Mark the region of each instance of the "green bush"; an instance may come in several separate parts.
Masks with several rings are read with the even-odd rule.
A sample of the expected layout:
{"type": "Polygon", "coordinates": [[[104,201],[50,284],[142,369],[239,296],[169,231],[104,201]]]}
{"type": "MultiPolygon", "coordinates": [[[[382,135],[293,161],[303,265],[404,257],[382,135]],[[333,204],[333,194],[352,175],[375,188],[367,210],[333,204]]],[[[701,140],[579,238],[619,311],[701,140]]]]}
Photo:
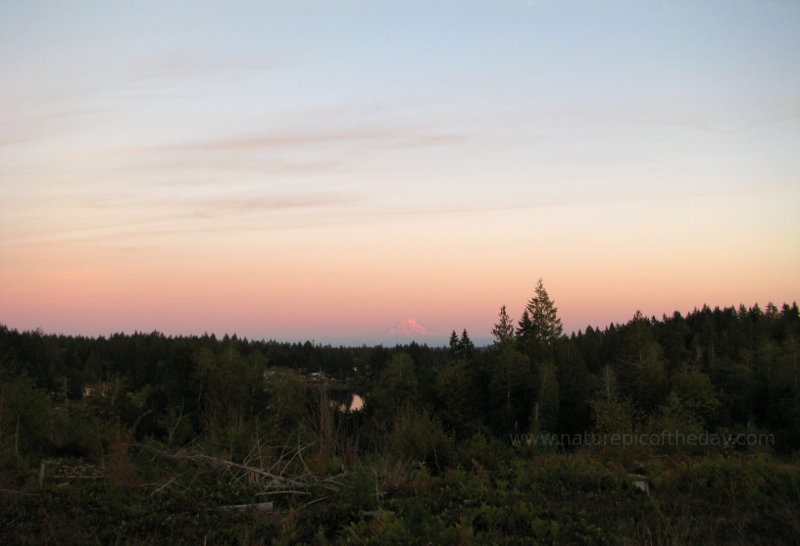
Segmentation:
{"type": "Polygon", "coordinates": [[[393,424],[393,429],[389,439],[389,448],[394,455],[402,459],[409,460],[424,464],[429,468],[440,472],[453,461],[455,453],[455,446],[453,438],[445,432],[440,421],[429,415],[427,411],[420,411],[406,410],[396,417],[393,424]]]}

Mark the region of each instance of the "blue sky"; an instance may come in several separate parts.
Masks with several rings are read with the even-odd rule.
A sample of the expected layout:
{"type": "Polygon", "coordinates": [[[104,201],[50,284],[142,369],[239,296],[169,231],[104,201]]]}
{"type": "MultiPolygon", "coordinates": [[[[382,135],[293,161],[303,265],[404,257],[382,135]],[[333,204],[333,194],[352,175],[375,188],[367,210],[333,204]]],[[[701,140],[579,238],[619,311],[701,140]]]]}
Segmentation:
{"type": "Polygon", "coordinates": [[[0,260],[4,265],[0,320],[17,327],[93,333],[111,329],[244,331],[249,335],[343,339],[414,317],[442,332],[467,327],[486,334],[501,304],[521,308],[541,275],[572,328],[626,319],[638,308],[653,314],[700,305],[795,299],[799,274],[800,132],[800,3],[750,0],[718,2],[511,1],[507,2],[6,2],[0,10],[0,191],[0,260]],[[311,324],[304,319],[322,289],[338,293],[311,324]],[[180,292],[186,275],[198,279],[193,292],[180,292]],[[291,309],[300,309],[295,319],[278,320],[291,309]],[[176,310],[165,317],[158,302],[176,310]]]}

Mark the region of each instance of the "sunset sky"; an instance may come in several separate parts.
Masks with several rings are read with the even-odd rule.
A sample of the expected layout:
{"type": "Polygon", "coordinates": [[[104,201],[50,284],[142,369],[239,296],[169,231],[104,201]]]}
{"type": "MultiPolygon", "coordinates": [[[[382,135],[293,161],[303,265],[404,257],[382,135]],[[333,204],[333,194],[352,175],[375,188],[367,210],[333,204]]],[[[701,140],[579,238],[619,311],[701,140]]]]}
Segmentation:
{"type": "Polygon", "coordinates": [[[341,344],[385,341],[384,331],[412,317],[440,335],[429,341],[442,343],[454,328],[485,342],[502,304],[516,320],[541,276],[567,331],[629,320],[638,308],[648,316],[697,308],[800,300],[800,2],[786,0],[664,1],[548,0],[384,2],[253,1],[137,2],[25,1],[0,3],[0,323],[16,329],[87,335],[156,330],[170,334],[234,333],[246,337],[341,344]]]}

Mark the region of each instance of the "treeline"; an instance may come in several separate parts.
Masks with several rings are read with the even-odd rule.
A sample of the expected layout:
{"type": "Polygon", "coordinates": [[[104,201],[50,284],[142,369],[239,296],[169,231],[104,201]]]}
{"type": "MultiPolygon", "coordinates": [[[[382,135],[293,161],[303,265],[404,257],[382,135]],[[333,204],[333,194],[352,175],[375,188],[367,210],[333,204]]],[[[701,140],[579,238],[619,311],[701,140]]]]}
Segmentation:
{"type": "Polygon", "coordinates": [[[517,318],[500,309],[490,347],[475,347],[466,331],[452,333],[448,346],[337,347],[212,336],[172,337],[155,332],[92,338],[17,331],[0,325],[0,539],[18,544],[300,544],[467,544],[796,543],[800,526],[796,456],[800,443],[800,316],[797,305],[703,309],[656,319],[637,312],[629,322],[565,335],[556,308],[541,282],[517,318]],[[355,393],[367,400],[361,411],[351,411],[347,405],[355,393]],[[710,442],[709,438],[755,438],[759,442],[710,442]]]}
{"type": "MultiPolygon", "coordinates": [[[[5,464],[24,456],[67,455],[90,457],[103,450],[97,440],[112,425],[133,431],[137,439],[147,438],[174,446],[194,442],[241,460],[249,452],[254,435],[278,444],[303,427],[320,430],[319,406],[355,392],[368,401],[362,412],[334,412],[329,426],[348,428],[353,450],[374,450],[401,428],[427,423],[432,431],[415,431],[423,437],[407,439],[408,450],[421,459],[432,456],[437,443],[466,440],[477,434],[506,441],[521,433],[551,432],[560,434],[662,432],[769,432],[775,437],[774,449],[787,453],[800,448],[800,316],[797,305],[696,310],[683,317],[679,312],[657,319],[636,314],[628,323],[564,335],[556,307],[540,281],[518,320],[511,319],[503,306],[493,332],[495,344],[484,348],[475,348],[466,331],[451,336],[449,347],[435,348],[415,344],[393,347],[337,347],[212,336],[170,337],[157,332],[94,338],[49,335],[0,327],[0,447],[5,464]],[[331,379],[326,385],[308,380],[313,371],[331,379]]],[[[441,445],[437,457],[446,458],[447,449],[441,445]]]]}

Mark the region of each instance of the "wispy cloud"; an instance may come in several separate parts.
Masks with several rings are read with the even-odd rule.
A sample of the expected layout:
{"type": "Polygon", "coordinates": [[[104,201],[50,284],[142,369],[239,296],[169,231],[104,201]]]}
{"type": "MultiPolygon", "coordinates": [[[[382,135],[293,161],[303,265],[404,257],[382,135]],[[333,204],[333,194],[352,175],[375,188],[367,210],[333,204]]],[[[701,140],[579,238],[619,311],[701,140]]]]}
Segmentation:
{"type": "Polygon", "coordinates": [[[229,152],[292,147],[313,147],[360,144],[372,147],[401,148],[419,148],[445,146],[468,138],[467,134],[451,132],[441,132],[435,128],[422,126],[355,125],[350,127],[327,129],[311,127],[285,131],[269,131],[258,134],[234,135],[201,141],[163,145],[151,148],[145,148],[137,151],[186,152],[229,152]]]}
{"type": "Polygon", "coordinates": [[[642,110],[635,118],[639,123],[657,126],[676,126],[716,133],[732,133],[757,129],[800,118],[800,101],[796,96],[778,98],[768,101],[743,101],[722,103],[710,100],[687,103],[674,103],[665,109],[652,109],[648,115],[642,110]]]}
{"type": "Polygon", "coordinates": [[[233,73],[260,72],[272,70],[281,66],[278,62],[252,56],[220,57],[212,57],[205,53],[188,51],[173,51],[171,52],[160,52],[157,56],[147,57],[132,61],[123,66],[120,73],[130,81],[139,81],[150,82],[157,79],[178,79],[205,78],[210,76],[229,75],[233,73]]]}
{"type": "Polygon", "coordinates": [[[244,211],[257,212],[262,212],[317,207],[325,207],[349,203],[354,200],[345,196],[332,193],[328,194],[304,194],[277,196],[218,198],[208,199],[197,204],[209,208],[219,213],[244,211]]]}
{"type": "Polygon", "coordinates": [[[163,176],[169,178],[167,185],[174,187],[190,186],[195,187],[225,185],[236,188],[262,185],[266,177],[284,178],[314,174],[333,174],[350,173],[356,170],[356,166],[341,159],[311,158],[307,160],[276,157],[242,157],[236,154],[204,154],[202,158],[187,154],[165,153],[158,148],[151,148],[146,150],[124,151],[111,150],[102,152],[104,156],[112,160],[110,165],[94,167],[95,172],[107,177],[126,177],[136,176],[138,186],[164,186],[163,176]]]}
{"type": "Polygon", "coordinates": [[[58,242],[101,239],[105,238],[125,240],[132,237],[146,237],[167,234],[262,230],[317,225],[319,216],[335,214],[338,209],[354,204],[357,198],[341,192],[249,193],[230,191],[217,192],[213,195],[168,195],[156,196],[140,193],[120,192],[97,196],[63,196],[60,202],[68,207],[72,221],[65,223],[49,220],[38,225],[34,223],[19,235],[5,237],[0,246],[9,247],[24,245],[50,244],[58,242]]]}
{"type": "Polygon", "coordinates": [[[0,146],[8,146],[49,137],[54,133],[77,132],[96,125],[126,109],[140,109],[153,100],[178,102],[186,99],[195,87],[207,86],[215,82],[231,82],[240,77],[250,77],[286,65],[260,56],[243,54],[223,56],[204,51],[174,50],[161,52],[152,56],[119,60],[112,57],[94,57],[86,62],[60,63],[51,60],[52,66],[43,66],[36,70],[28,68],[8,80],[0,91],[0,146]]]}
{"type": "Polygon", "coordinates": [[[74,197],[73,202],[78,206],[102,209],[134,208],[145,210],[153,210],[160,207],[203,208],[207,207],[222,211],[261,211],[265,212],[300,208],[332,206],[352,202],[353,197],[337,192],[300,192],[296,193],[276,192],[258,192],[216,191],[213,196],[176,195],[159,197],[154,197],[144,193],[120,192],[86,198],[82,197],[74,197]]]}

